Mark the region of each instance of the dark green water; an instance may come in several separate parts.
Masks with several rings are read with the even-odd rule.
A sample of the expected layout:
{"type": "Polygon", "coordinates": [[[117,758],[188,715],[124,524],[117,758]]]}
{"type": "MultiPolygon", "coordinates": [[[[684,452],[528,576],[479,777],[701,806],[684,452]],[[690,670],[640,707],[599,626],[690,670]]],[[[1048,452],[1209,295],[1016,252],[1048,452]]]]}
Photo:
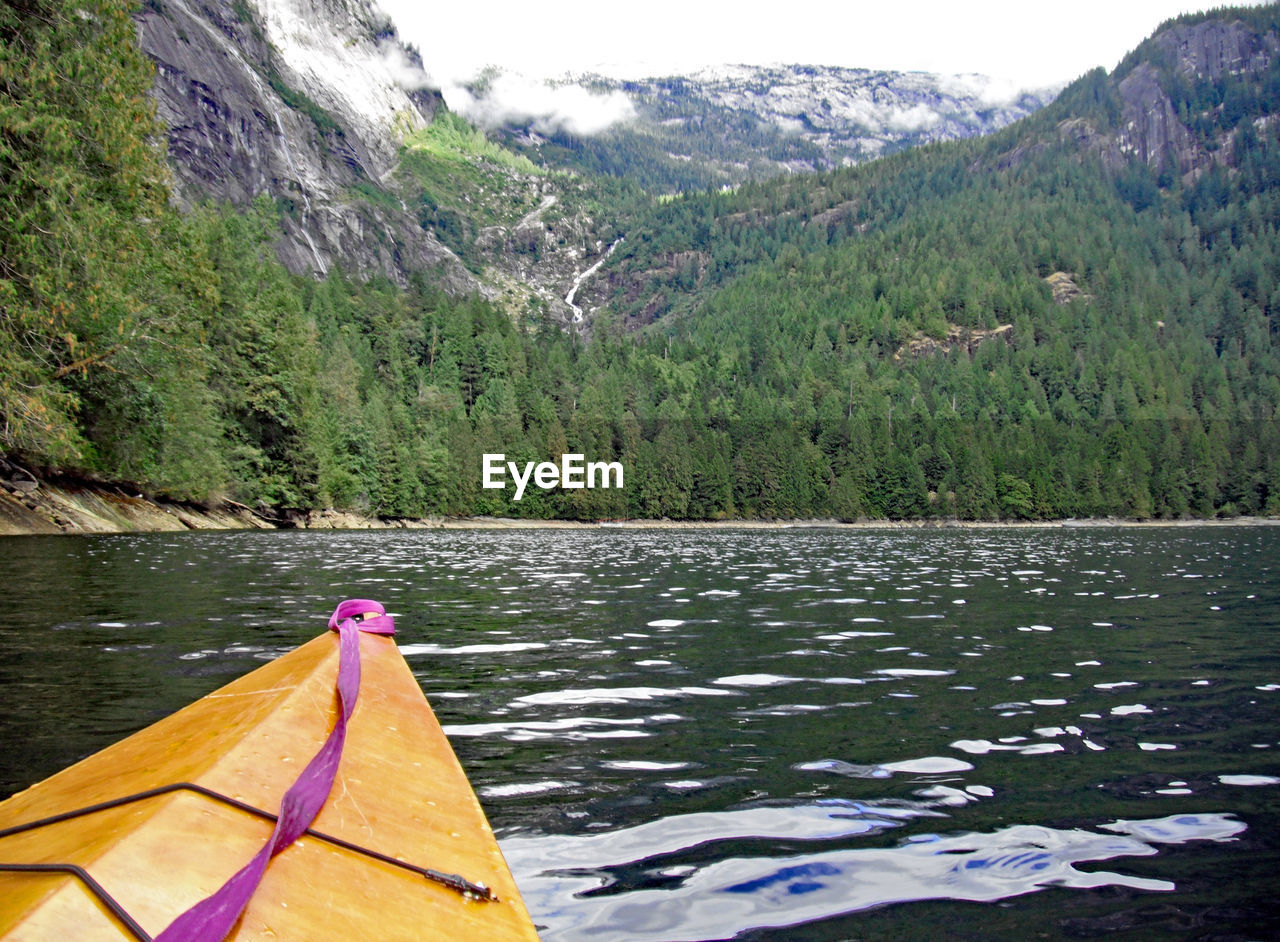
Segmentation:
{"type": "Polygon", "coordinates": [[[1274,885],[1280,851],[1280,528],[936,531],[581,531],[211,534],[0,539],[4,623],[0,623],[0,795],[24,786],[181,706],[317,633],[342,597],[376,597],[398,616],[399,640],[485,805],[545,940],[627,940],[920,938],[935,932],[965,938],[1277,938],[1280,928],[1274,885]]]}

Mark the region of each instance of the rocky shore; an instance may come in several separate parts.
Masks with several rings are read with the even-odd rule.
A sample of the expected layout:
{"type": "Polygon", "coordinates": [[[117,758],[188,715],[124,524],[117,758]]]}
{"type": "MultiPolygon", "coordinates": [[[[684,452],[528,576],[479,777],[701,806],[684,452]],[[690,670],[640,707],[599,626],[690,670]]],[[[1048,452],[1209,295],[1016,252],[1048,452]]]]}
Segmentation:
{"type": "Polygon", "coordinates": [[[206,506],[149,497],[120,485],[101,484],[70,479],[38,480],[31,476],[16,475],[0,482],[0,535],[179,531],[203,529],[238,529],[271,528],[274,524],[252,510],[228,503],[206,506]]]}

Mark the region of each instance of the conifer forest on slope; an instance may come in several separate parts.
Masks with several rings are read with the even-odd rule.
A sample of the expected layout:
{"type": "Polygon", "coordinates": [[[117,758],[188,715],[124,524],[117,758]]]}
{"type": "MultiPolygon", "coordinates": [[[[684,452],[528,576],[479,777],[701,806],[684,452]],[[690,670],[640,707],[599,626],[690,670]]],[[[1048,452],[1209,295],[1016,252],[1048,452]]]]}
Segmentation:
{"type": "MultiPolygon", "coordinates": [[[[1112,73],[1090,72],[1035,115],[988,137],[919,147],[855,167],[659,198],[621,180],[587,180],[625,238],[599,275],[612,293],[585,336],[481,298],[449,296],[423,271],[406,286],[331,273],[321,281],[290,275],[272,254],[282,207],[262,199],[247,210],[209,204],[185,215],[172,208],[148,97],[151,66],[138,50],[129,10],[111,1],[20,0],[0,6],[0,451],[32,467],[75,471],[181,498],[295,508],[332,507],[391,517],[472,514],[589,519],[641,518],[1038,519],[1111,515],[1142,519],[1280,513],[1280,56],[1261,69],[1209,79],[1186,78],[1150,39],[1112,73]],[[1231,155],[1191,174],[1133,159],[1116,162],[1101,145],[1121,124],[1120,79],[1143,63],[1152,69],[1202,151],[1231,155]],[[624,490],[484,491],[480,455],[492,451],[522,463],[574,452],[627,467],[624,490]]],[[[1214,13],[1274,37],[1280,10],[1274,6],[1214,13]]],[[[473,169],[515,159],[488,144],[463,155],[473,169]]],[[[428,154],[415,156],[423,180],[449,180],[428,154]]],[[[465,234],[469,220],[449,210],[449,226],[465,234]]],[[[430,197],[437,217],[448,193],[430,197]]]]}

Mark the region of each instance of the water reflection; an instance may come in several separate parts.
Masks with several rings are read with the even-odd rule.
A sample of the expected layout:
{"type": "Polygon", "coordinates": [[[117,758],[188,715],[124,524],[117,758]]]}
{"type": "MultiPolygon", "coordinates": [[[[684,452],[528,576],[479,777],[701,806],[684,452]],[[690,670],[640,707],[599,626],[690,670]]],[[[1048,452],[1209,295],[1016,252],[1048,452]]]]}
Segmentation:
{"type": "Polygon", "coordinates": [[[1224,814],[1187,814],[1140,821],[1114,821],[1093,830],[1014,825],[991,832],[953,835],[919,834],[892,847],[823,851],[783,857],[745,855],[742,842],[772,838],[805,841],[871,835],[900,826],[909,818],[939,816],[927,803],[904,806],[829,801],[818,804],[689,816],[598,835],[510,838],[503,850],[522,877],[522,892],[542,923],[543,938],[562,940],[624,938],[633,942],[690,942],[728,937],[752,929],[785,927],[893,903],[933,900],[996,901],[1050,887],[1081,889],[1121,887],[1152,892],[1174,891],[1173,882],[1110,871],[1077,869],[1078,864],[1157,854],[1159,845],[1230,841],[1246,829],[1244,824],[1224,814]],[[729,844],[706,863],[681,863],[707,857],[694,852],[716,840],[729,844]]]}

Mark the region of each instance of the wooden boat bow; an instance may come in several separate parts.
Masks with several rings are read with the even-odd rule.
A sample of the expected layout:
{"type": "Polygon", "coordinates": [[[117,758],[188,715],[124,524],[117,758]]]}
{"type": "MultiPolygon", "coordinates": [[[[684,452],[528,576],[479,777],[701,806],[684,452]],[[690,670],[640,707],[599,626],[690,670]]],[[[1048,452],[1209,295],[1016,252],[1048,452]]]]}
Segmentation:
{"type": "MultiPolygon", "coordinates": [[[[212,894],[251,860],[271,837],[282,797],[333,731],[340,710],[334,693],[339,661],[339,634],[329,631],[171,716],[0,803],[0,864],[78,867],[149,936],[158,936],[178,916],[212,894]]],[[[393,638],[360,631],[358,641],[362,680],[331,790],[307,832],[276,854],[227,939],[536,940],[536,933],[474,792],[393,638]]],[[[0,939],[122,939],[137,935],[74,872],[0,870],[0,939]]]]}

